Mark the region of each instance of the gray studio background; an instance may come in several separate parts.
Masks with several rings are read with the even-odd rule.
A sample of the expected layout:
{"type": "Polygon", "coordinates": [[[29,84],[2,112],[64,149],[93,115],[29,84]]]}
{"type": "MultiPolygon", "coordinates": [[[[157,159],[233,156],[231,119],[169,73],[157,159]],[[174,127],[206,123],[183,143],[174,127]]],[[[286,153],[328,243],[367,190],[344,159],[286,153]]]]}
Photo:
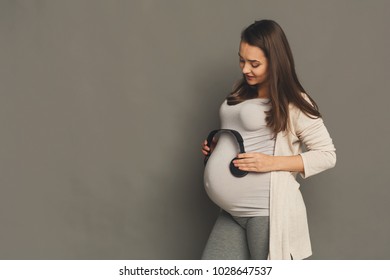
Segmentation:
{"type": "Polygon", "coordinates": [[[390,133],[388,112],[389,104],[389,19],[390,1],[239,1],[32,1],[0,0],[0,259],[198,259],[219,210],[208,198],[202,184],[203,159],[199,147],[208,132],[219,125],[218,108],[240,74],[237,55],[240,31],[257,19],[274,19],[284,28],[292,48],[299,77],[305,88],[317,102],[336,146],[338,159],[336,168],[302,181],[301,189],[306,202],[314,256],[310,259],[390,259],[389,184],[390,133]]]}

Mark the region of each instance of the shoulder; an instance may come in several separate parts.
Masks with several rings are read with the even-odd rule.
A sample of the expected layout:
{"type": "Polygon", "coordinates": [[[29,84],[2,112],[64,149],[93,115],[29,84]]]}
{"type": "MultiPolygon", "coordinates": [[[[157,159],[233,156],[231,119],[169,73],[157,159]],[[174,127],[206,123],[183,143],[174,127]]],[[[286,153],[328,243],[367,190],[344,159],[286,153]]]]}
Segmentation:
{"type": "MultiPolygon", "coordinates": [[[[290,125],[295,129],[293,130],[300,130],[306,127],[315,123],[321,123],[323,118],[319,117],[315,117],[310,115],[306,113],[295,104],[291,102],[290,104],[289,102],[289,121],[290,125]]],[[[302,92],[300,93],[302,97],[310,106],[315,107],[312,101],[312,100],[307,93],[302,92]]]]}
{"type": "MultiPolygon", "coordinates": [[[[289,114],[290,118],[297,117],[297,116],[301,111],[299,107],[293,102],[289,102],[289,114]]],[[[307,95],[306,93],[301,92],[300,94],[306,101],[310,102],[310,100],[307,95]]]]}
{"type": "MultiPolygon", "coordinates": [[[[290,102],[289,105],[289,110],[290,114],[297,113],[303,112],[302,111],[297,105],[292,102],[290,102]]],[[[301,96],[310,106],[315,107],[310,96],[306,93],[305,92],[301,92],[300,94],[301,96]]]]}

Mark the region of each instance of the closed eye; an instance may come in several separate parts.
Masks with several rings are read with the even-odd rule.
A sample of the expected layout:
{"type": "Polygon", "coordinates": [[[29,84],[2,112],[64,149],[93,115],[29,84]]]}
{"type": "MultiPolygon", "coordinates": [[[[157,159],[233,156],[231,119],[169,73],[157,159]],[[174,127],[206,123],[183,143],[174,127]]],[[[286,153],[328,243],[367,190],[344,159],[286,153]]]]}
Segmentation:
{"type": "MultiPolygon", "coordinates": [[[[251,66],[254,68],[256,68],[260,66],[261,65],[257,63],[255,64],[251,63],[251,66]]],[[[245,63],[245,62],[242,58],[241,60],[240,58],[239,63],[245,63]]]]}

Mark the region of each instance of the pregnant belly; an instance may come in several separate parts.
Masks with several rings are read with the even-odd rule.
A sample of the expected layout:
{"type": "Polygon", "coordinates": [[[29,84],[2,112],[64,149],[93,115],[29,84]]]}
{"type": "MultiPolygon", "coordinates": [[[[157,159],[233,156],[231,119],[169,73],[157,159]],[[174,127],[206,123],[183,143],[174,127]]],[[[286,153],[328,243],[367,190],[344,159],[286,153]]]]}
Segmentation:
{"type": "Polygon", "coordinates": [[[259,209],[268,208],[269,204],[269,187],[270,173],[260,173],[250,172],[247,176],[240,178],[235,177],[230,173],[229,166],[232,159],[237,155],[238,151],[237,144],[230,138],[223,138],[221,136],[218,143],[208,161],[204,171],[204,181],[205,189],[210,199],[220,207],[232,214],[236,215],[240,215],[249,211],[259,209]]]}

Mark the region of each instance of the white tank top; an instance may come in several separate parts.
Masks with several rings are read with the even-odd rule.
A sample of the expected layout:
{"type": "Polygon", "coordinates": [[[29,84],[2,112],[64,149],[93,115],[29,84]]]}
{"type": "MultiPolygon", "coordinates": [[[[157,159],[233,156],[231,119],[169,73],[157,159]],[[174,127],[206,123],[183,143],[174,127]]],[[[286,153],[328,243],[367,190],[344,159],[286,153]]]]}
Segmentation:
{"type": "MultiPolygon", "coordinates": [[[[206,191],[212,201],[232,215],[241,217],[264,216],[269,216],[269,202],[270,172],[261,173],[257,172],[250,172],[245,177],[239,178],[234,177],[230,172],[229,167],[230,162],[239,152],[239,148],[237,142],[232,134],[224,132],[219,134],[218,142],[207,162],[204,173],[204,183],[206,191]]],[[[221,106],[219,111],[222,129],[232,129],[237,131],[243,136],[245,152],[258,152],[270,155],[274,155],[275,140],[271,129],[266,126],[265,116],[265,112],[270,109],[269,99],[257,98],[248,100],[235,105],[229,106],[225,100],[221,106]]]]}

